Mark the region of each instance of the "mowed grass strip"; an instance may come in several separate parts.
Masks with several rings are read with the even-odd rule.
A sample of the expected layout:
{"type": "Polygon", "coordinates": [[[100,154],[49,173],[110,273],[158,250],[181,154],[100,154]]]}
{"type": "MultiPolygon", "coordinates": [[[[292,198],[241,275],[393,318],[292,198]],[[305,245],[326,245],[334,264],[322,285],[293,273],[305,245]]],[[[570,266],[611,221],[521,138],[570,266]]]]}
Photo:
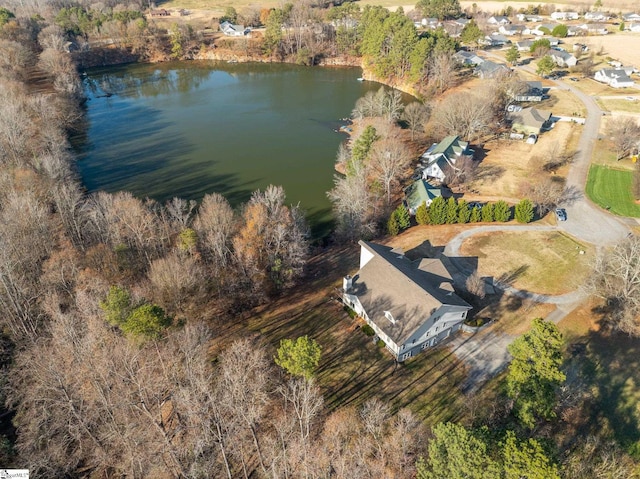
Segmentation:
{"type": "Polygon", "coordinates": [[[621,216],[634,217],[640,217],[640,205],[636,204],[631,191],[631,187],[633,179],[633,172],[615,169],[600,165],[593,164],[590,169],[586,186],[586,192],[589,198],[597,204],[613,213],[621,216]]]}
{"type": "Polygon", "coordinates": [[[561,232],[505,232],[480,234],[473,236],[464,242],[461,251],[464,256],[477,257],[479,273],[483,276],[490,276],[516,288],[544,294],[561,294],[570,292],[578,288],[584,281],[590,270],[590,262],[594,254],[593,247],[579,242],[561,232]]]}

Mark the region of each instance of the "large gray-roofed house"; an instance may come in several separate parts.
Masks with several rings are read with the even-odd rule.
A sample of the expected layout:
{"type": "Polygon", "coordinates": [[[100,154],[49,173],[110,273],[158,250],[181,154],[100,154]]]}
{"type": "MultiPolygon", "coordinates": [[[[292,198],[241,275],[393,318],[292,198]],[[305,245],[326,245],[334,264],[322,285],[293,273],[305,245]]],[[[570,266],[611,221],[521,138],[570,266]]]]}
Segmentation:
{"type": "Polygon", "coordinates": [[[401,252],[386,246],[360,240],[361,251],[360,260],[360,269],[354,277],[345,277],[344,284],[343,300],[372,327],[378,336],[400,362],[421,351],[438,343],[460,328],[471,306],[456,295],[453,289],[451,277],[440,259],[434,258],[425,258],[419,261],[411,261],[401,252]]]}
{"type": "Polygon", "coordinates": [[[541,130],[547,125],[550,120],[552,113],[548,111],[538,109],[530,107],[532,108],[526,108],[518,112],[511,113],[509,117],[512,123],[512,129],[516,131],[523,132],[527,134],[540,134],[541,130]]]}

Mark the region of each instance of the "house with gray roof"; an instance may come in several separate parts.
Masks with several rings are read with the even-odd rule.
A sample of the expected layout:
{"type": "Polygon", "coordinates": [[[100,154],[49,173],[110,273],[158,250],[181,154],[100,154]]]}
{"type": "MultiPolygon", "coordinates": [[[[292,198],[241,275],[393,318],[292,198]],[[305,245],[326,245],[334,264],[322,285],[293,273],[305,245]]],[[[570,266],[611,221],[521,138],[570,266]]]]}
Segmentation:
{"type": "Polygon", "coordinates": [[[508,18],[508,17],[500,15],[495,15],[490,17],[487,21],[488,24],[493,25],[507,25],[511,23],[511,22],[508,18]]]}
{"type": "Polygon", "coordinates": [[[404,204],[411,215],[415,215],[418,208],[424,204],[428,207],[434,199],[441,196],[441,187],[433,185],[429,182],[423,179],[420,179],[411,184],[404,190],[405,196],[404,204]]]}
{"type": "Polygon", "coordinates": [[[421,157],[420,162],[424,165],[423,176],[424,180],[432,178],[443,182],[449,169],[456,169],[455,162],[462,156],[473,155],[474,151],[468,148],[469,143],[461,140],[457,135],[445,137],[440,143],[432,145],[421,157]]]}
{"type": "Polygon", "coordinates": [[[554,49],[551,49],[548,54],[553,60],[556,65],[560,67],[571,67],[577,65],[577,58],[572,54],[568,52],[554,49]]]}
{"type": "Polygon", "coordinates": [[[453,55],[453,57],[456,61],[462,65],[478,65],[486,61],[481,57],[476,54],[476,53],[463,50],[460,50],[453,55]]]}
{"type": "Polygon", "coordinates": [[[517,19],[522,22],[541,22],[543,21],[543,17],[539,15],[532,15],[521,13],[516,15],[517,19]]]}
{"type": "Polygon", "coordinates": [[[499,46],[503,46],[512,42],[505,36],[501,34],[495,32],[490,35],[487,35],[483,38],[479,40],[479,44],[492,47],[499,46]]]}
{"type": "Polygon", "coordinates": [[[614,88],[618,88],[631,87],[635,86],[635,82],[629,77],[630,71],[621,68],[619,69],[602,69],[596,72],[594,76],[595,80],[609,85],[614,88]]]}
{"type": "Polygon", "coordinates": [[[460,329],[471,306],[455,294],[451,276],[440,259],[428,258],[412,261],[407,258],[402,251],[370,242],[360,241],[360,270],[353,276],[346,276],[343,281],[343,301],[369,324],[388,349],[398,361],[403,361],[441,342],[460,329]]]}
{"type": "Polygon", "coordinates": [[[508,24],[506,25],[501,25],[498,30],[502,34],[507,36],[511,36],[521,34],[525,31],[526,27],[524,25],[512,24],[508,24]]]}
{"type": "Polygon", "coordinates": [[[514,112],[509,115],[509,119],[512,124],[512,129],[517,132],[528,134],[540,134],[542,129],[548,126],[552,114],[551,112],[530,107],[517,112],[514,112]]]}
{"type": "Polygon", "coordinates": [[[550,17],[555,20],[576,20],[580,17],[579,16],[578,12],[572,11],[556,11],[551,13],[550,17]]]}
{"type": "Polygon", "coordinates": [[[227,21],[223,21],[219,26],[220,29],[224,35],[229,36],[246,36],[250,34],[252,29],[246,28],[242,25],[234,25],[227,21]]]}
{"type": "Polygon", "coordinates": [[[514,95],[514,100],[518,102],[539,102],[543,100],[544,96],[545,89],[540,81],[527,81],[526,83],[527,87],[526,91],[514,95]]]}
{"type": "Polygon", "coordinates": [[[531,47],[533,44],[533,40],[529,39],[525,39],[527,40],[523,40],[516,42],[516,46],[518,50],[518,51],[523,52],[523,51],[528,52],[530,51],[531,47]]]}
{"type": "Polygon", "coordinates": [[[502,73],[509,71],[509,68],[504,64],[499,64],[489,60],[485,60],[485,61],[475,67],[474,74],[478,76],[483,79],[494,78],[502,73]]]}
{"type": "Polygon", "coordinates": [[[640,21],[640,13],[634,13],[636,12],[632,13],[627,13],[622,15],[622,18],[624,22],[636,22],[640,21]]]}

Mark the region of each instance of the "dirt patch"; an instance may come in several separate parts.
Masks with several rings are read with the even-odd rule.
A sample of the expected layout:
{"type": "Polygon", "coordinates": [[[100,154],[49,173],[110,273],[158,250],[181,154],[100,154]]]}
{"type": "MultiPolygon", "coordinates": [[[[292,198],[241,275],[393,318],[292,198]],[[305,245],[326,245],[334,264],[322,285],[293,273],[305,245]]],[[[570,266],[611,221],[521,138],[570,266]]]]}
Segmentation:
{"type": "Polygon", "coordinates": [[[593,259],[594,252],[592,247],[578,242],[566,235],[556,232],[502,232],[499,236],[494,233],[478,234],[467,239],[463,244],[461,250],[462,256],[478,257],[478,270],[482,276],[492,277],[516,288],[546,294],[562,294],[570,292],[580,287],[590,270],[589,263],[593,259]]]}

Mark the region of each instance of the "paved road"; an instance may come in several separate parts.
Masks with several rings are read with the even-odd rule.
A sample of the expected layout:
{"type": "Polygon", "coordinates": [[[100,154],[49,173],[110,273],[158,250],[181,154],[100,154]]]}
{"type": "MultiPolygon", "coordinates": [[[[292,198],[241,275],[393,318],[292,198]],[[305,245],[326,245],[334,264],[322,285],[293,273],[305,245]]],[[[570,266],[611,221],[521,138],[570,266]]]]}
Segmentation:
{"type": "Polygon", "coordinates": [[[558,224],[562,229],[580,239],[599,246],[614,244],[625,238],[630,232],[629,228],[619,219],[594,205],[585,197],[584,190],[595,143],[598,137],[602,115],[602,111],[593,99],[571,84],[565,87],[583,102],[587,110],[586,120],[578,144],[578,150],[570,169],[567,179],[567,187],[574,195],[574,200],[568,200],[565,206],[567,210],[567,221],[558,224]]]}

